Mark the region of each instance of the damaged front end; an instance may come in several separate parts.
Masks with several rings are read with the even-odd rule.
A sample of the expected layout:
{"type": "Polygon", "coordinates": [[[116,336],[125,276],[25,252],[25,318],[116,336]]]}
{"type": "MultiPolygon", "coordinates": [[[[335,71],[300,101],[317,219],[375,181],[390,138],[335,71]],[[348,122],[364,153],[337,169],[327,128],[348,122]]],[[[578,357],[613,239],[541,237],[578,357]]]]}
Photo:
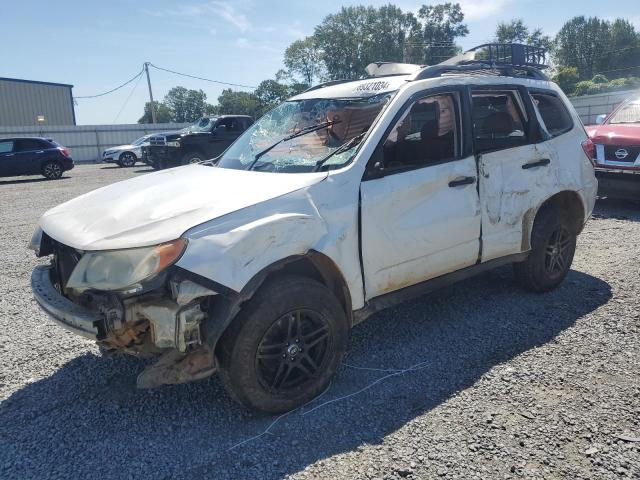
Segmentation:
{"type": "Polygon", "coordinates": [[[32,289],[37,303],[57,323],[79,335],[95,340],[104,355],[118,352],[144,357],[159,357],[158,361],[143,371],[136,380],[139,388],[150,388],[165,384],[183,383],[208,377],[215,371],[214,350],[204,340],[203,331],[217,293],[187,271],[173,265],[185,249],[186,239],[132,253],[128,251],[99,253],[79,251],[55,241],[40,231],[35,234],[32,246],[38,256],[52,256],[51,264],[36,267],[32,275],[32,289]],[[92,284],[109,287],[119,287],[106,282],[110,278],[118,278],[118,274],[124,280],[135,279],[125,287],[109,289],[94,288],[92,284]]]}

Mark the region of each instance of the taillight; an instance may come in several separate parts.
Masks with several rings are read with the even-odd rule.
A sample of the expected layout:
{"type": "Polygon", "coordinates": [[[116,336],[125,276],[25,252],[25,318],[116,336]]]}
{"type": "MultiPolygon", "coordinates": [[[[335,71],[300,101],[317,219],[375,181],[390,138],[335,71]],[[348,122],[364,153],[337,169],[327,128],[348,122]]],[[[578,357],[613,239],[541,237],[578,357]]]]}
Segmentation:
{"type": "Polygon", "coordinates": [[[58,148],[65,157],[69,157],[70,155],[69,149],[65,147],[60,147],[58,148]]]}
{"type": "Polygon", "coordinates": [[[585,153],[591,162],[595,167],[596,164],[596,147],[594,143],[593,143],[591,139],[586,139],[588,140],[583,141],[581,145],[585,153]]]}

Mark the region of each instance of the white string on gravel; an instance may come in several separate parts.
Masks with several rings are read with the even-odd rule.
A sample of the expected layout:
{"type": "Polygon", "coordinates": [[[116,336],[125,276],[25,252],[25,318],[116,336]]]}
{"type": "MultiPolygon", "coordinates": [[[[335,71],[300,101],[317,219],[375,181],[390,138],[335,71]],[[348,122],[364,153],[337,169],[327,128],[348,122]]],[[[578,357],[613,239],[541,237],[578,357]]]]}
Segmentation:
{"type": "MultiPolygon", "coordinates": [[[[327,405],[341,401],[357,395],[371,388],[377,384],[389,378],[411,372],[422,370],[428,366],[428,362],[421,362],[405,369],[385,369],[366,367],[360,367],[344,363],[342,364],[346,367],[359,370],[382,372],[392,372],[376,380],[357,391],[322,403],[301,414],[306,415],[327,405]]],[[[271,434],[270,430],[283,418],[293,413],[303,409],[308,405],[322,398],[329,390],[332,385],[331,382],[323,393],[313,399],[304,405],[295,409],[280,415],[261,433],[233,445],[226,451],[230,451],[245,444],[258,439],[268,434],[271,434]]]]}

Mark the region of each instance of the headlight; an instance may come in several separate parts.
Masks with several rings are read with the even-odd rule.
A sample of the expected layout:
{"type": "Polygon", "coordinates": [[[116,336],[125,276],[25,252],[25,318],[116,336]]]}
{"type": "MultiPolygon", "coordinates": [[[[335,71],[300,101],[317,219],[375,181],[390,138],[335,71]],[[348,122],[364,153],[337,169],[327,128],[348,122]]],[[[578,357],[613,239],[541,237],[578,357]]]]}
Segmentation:
{"type": "Polygon", "coordinates": [[[95,252],[90,251],[85,252],[73,271],[65,287],[81,290],[91,289],[106,290],[120,290],[131,286],[160,272],[177,261],[183,252],[187,243],[187,239],[177,239],[177,240],[151,247],[95,252]]]}
{"type": "Polygon", "coordinates": [[[38,226],[35,231],[29,243],[28,248],[36,253],[36,256],[40,256],[40,251],[42,240],[43,233],[42,229],[38,226]]]}
{"type": "Polygon", "coordinates": [[[170,141],[165,144],[169,147],[180,147],[180,142],[178,141],[170,141]]]}

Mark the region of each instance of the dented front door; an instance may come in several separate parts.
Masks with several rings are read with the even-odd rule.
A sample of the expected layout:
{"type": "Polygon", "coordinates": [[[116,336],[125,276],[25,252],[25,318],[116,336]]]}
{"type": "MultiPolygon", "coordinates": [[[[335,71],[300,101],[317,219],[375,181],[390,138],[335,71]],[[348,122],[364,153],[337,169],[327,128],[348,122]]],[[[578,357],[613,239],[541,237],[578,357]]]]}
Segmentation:
{"type": "Polygon", "coordinates": [[[463,153],[461,147],[460,95],[455,92],[424,96],[409,104],[381,146],[380,163],[384,163],[381,178],[371,178],[361,183],[361,243],[366,298],[370,299],[474,264],[478,261],[480,229],[480,207],[477,190],[477,169],[475,159],[471,152],[463,153]]]}

